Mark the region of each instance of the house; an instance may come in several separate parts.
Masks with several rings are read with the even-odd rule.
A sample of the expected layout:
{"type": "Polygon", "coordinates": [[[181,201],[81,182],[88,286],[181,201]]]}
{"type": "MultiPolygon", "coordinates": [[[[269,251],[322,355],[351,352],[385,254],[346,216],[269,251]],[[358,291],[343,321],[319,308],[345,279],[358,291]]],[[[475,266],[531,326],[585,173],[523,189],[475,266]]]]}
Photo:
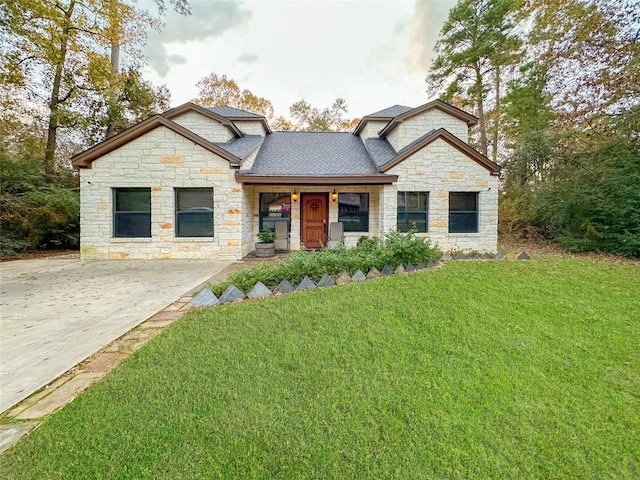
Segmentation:
{"type": "Polygon", "coordinates": [[[363,117],[353,132],[273,132],[264,117],[228,106],[205,108],[189,103],[154,116],[75,156],[72,163],[81,171],[81,252],[83,259],[200,258],[238,259],[252,252],[260,229],[273,229],[277,218],[288,222],[291,249],[321,247],[326,241],[329,222],[343,221],[346,245],[354,245],[361,236],[379,236],[393,229],[406,231],[414,224],[420,233],[444,249],[496,252],[499,166],[468,145],[468,129],[478,121],[474,116],[437,99],[415,108],[397,105],[363,117]]]}

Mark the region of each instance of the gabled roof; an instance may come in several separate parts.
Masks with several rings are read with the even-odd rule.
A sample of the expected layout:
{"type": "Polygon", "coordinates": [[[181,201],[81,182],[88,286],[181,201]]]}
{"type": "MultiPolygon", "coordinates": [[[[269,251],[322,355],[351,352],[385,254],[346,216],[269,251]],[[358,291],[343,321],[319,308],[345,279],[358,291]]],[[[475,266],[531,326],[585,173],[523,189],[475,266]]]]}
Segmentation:
{"type": "Polygon", "coordinates": [[[169,119],[172,119],[190,111],[194,111],[198,113],[214,120],[231,129],[235,136],[241,137],[243,134],[233,122],[232,120],[215,112],[190,102],[184,104],[169,110],[163,113],[162,116],[169,119]]]}
{"type": "Polygon", "coordinates": [[[154,115],[114,136],[109,139],[98,144],[72,157],[72,163],[74,167],[81,168],[90,168],[93,161],[106,154],[155,129],[161,126],[165,127],[211,152],[229,161],[231,165],[236,166],[240,165],[240,158],[226,150],[172,121],[162,115],[154,115]]]}
{"type": "Polygon", "coordinates": [[[256,119],[265,118],[260,115],[244,110],[233,107],[226,105],[222,105],[220,106],[208,107],[207,109],[215,113],[228,118],[231,117],[253,118],[256,119]]]}
{"type": "Polygon", "coordinates": [[[440,110],[454,117],[466,122],[469,127],[477,124],[478,119],[473,115],[468,113],[441,100],[437,99],[403,113],[395,117],[379,132],[379,136],[383,138],[393,131],[398,125],[407,119],[419,114],[435,108],[440,110]]]}
{"type": "Polygon", "coordinates": [[[391,121],[394,117],[413,109],[410,107],[399,105],[395,105],[371,114],[366,115],[361,119],[353,133],[356,135],[358,135],[364,127],[368,121],[383,121],[387,122],[391,121]]]}
{"type": "Polygon", "coordinates": [[[364,142],[368,152],[375,164],[379,167],[393,159],[397,154],[397,153],[391,144],[387,140],[376,137],[368,137],[364,142]]]}
{"type": "Polygon", "coordinates": [[[386,172],[404,160],[430,144],[436,140],[441,139],[467,156],[486,169],[493,175],[500,176],[501,167],[445,129],[432,130],[432,131],[420,137],[399,151],[395,157],[380,166],[380,172],[386,172]]]}
{"type": "Polygon", "coordinates": [[[212,112],[222,116],[231,121],[257,121],[261,122],[265,130],[269,135],[272,132],[265,117],[257,114],[233,107],[226,105],[216,106],[207,108],[212,112]]]}
{"type": "Polygon", "coordinates": [[[216,142],[215,144],[231,154],[241,159],[244,159],[253,153],[259,146],[263,138],[261,135],[246,135],[245,136],[232,138],[227,142],[216,142]]]}
{"type": "Polygon", "coordinates": [[[379,173],[377,166],[372,161],[360,138],[346,132],[275,132],[265,138],[251,170],[236,172],[236,178],[243,183],[272,183],[276,181],[283,183],[327,183],[332,184],[345,183],[392,183],[398,177],[379,173]]]}

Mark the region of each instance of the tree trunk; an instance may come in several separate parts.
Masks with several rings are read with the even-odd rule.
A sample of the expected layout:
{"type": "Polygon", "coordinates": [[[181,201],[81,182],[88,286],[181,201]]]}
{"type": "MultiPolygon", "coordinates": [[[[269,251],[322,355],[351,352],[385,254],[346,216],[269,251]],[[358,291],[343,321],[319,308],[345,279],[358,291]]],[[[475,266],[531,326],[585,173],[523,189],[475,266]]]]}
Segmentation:
{"type": "Polygon", "coordinates": [[[109,27],[111,39],[111,51],[110,60],[112,73],[109,87],[107,102],[107,126],[105,134],[105,140],[117,134],[118,133],[119,115],[117,103],[118,99],[118,88],[120,49],[120,21],[118,13],[118,4],[119,0],[110,0],[109,7],[109,27]]]}
{"type": "Polygon", "coordinates": [[[119,40],[114,38],[111,44],[111,59],[112,75],[109,87],[107,110],[107,126],[105,134],[105,140],[117,134],[118,133],[116,124],[117,120],[117,88],[119,73],[119,65],[120,45],[119,40]]]}
{"type": "Polygon", "coordinates": [[[488,141],[483,99],[483,81],[480,66],[477,62],[474,66],[474,68],[476,75],[476,82],[477,96],[476,100],[478,113],[478,124],[480,132],[480,152],[486,156],[488,149],[488,141]]]}
{"type": "Polygon", "coordinates": [[[498,149],[499,133],[499,129],[501,101],[501,93],[500,89],[501,85],[500,67],[498,64],[495,71],[495,93],[496,97],[495,104],[495,108],[494,123],[492,135],[492,159],[495,163],[497,160],[498,149]]]}
{"type": "Polygon", "coordinates": [[[60,91],[67,54],[69,34],[71,25],[71,19],[75,5],[75,0],[71,0],[68,9],[65,13],[65,24],[62,31],[60,42],[58,62],[55,67],[54,79],[51,93],[49,106],[50,110],[49,121],[47,133],[47,141],[45,153],[45,172],[50,173],[55,173],[55,157],[57,142],[57,131],[59,127],[59,106],[64,100],[60,100],[60,91]]]}

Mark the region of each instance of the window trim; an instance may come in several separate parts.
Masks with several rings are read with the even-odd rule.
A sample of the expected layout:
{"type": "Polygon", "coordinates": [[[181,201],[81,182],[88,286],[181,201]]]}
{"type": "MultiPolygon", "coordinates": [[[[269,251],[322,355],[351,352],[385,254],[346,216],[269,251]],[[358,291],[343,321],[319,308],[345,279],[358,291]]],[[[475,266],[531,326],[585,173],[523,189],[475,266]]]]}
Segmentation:
{"type": "MultiPolygon", "coordinates": [[[[370,230],[370,196],[369,192],[339,192],[337,201],[338,205],[338,222],[343,222],[343,231],[346,233],[350,232],[351,233],[357,232],[358,233],[368,233],[370,230]],[[360,198],[360,205],[364,194],[366,197],[366,229],[359,229],[355,230],[347,229],[349,222],[345,222],[341,217],[339,205],[340,203],[340,195],[358,195],[360,198]]],[[[365,212],[359,212],[360,216],[365,212]]],[[[361,221],[358,225],[362,226],[361,221]]]]}
{"type": "Polygon", "coordinates": [[[214,191],[213,187],[174,187],[174,238],[182,239],[187,238],[215,238],[215,228],[214,191]],[[208,190],[211,195],[211,207],[202,207],[205,208],[211,208],[211,235],[180,235],[179,228],[180,228],[179,215],[181,213],[186,213],[178,211],[178,199],[179,191],[183,191],[185,190],[208,190]]]}
{"type": "Polygon", "coordinates": [[[396,231],[405,233],[409,231],[409,230],[404,231],[399,228],[399,214],[401,213],[406,214],[410,213],[417,214],[424,212],[420,210],[412,211],[408,211],[406,207],[407,205],[407,194],[424,194],[426,197],[426,210],[424,210],[425,220],[424,224],[425,226],[425,231],[418,230],[417,233],[429,233],[429,208],[430,192],[425,190],[426,191],[418,190],[408,190],[404,191],[397,191],[397,199],[402,193],[404,196],[405,211],[400,212],[399,202],[397,200],[396,209],[396,231]]]}
{"type": "Polygon", "coordinates": [[[479,233],[479,221],[480,217],[479,198],[479,191],[454,191],[456,192],[449,191],[448,224],[448,232],[451,234],[475,234],[479,233]],[[467,210],[453,211],[452,213],[451,206],[451,196],[456,194],[469,195],[475,195],[475,210],[467,210]],[[475,225],[474,230],[470,231],[452,231],[452,215],[468,215],[473,213],[475,216],[475,225]]]}
{"type": "Polygon", "coordinates": [[[123,239],[148,239],[152,238],[152,191],[150,187],[112,187],[112,238],[123,239]],[[129,235],[119,234],[117,226],[118,226],[117,217],[126,215],[127,214],[144,214],[148,215],[149,235],[129,235]],[[141,211],[125,210],[119,211],[117,210],[118,200],[118,192],[144,191],[149,193],[149,211],[141,211]]]}

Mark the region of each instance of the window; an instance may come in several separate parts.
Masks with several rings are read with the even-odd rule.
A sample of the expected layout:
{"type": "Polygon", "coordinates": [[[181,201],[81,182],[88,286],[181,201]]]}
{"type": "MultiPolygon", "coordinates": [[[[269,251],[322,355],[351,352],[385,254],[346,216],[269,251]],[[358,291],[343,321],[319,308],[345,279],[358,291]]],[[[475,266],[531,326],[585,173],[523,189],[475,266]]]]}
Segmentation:
{"type": "Polygon", "coordinates": [[[401,232],[407,232],[415,225],[417,232],[428,232],[428,192],[398,192],[397,197],[397,230],[401,232]]]}
{"type": "Polygon", "coordinates": [[[175,195],[176,214],[175,229],[175,237],[214,237],[213,210],[213,188],[175,188],[175,195]]]}
{"type": "Polygon", "coordinates": [[[283,220],[287,222],[288,230],[290,232],[291,198],[290,193],[279,193],[270,192],[266,193],[260,193],[259,218],[259,230],[266,230],[275,231],[275,222],[283,220]]]}
{"type": "Polygon", "coordinates": [[[449,233],[478,233],[478,192],[449,192],[449,233]]]}
{"type": "Polygon", "coordinates": [[[338,221],[343,223],[344,232],[368,232],[369,228],[369,193],[340,193],[338,197],[338,221]]]}
{"type": "Polygon", "coordinates": [[[138,237],[151,237],[151,188],[113,188],[114,204],[114,220],[113,237],[133,238],[138,237]]]}

